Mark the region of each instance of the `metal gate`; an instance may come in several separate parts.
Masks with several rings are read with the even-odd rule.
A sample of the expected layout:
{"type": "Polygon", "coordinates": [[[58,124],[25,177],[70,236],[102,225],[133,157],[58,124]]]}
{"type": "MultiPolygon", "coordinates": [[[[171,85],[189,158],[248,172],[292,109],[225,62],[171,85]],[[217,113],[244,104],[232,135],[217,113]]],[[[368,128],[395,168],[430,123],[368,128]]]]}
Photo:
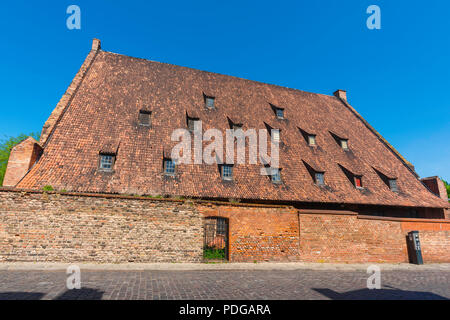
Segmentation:
{"type": "Polygon", "coordinates": [[[204,250],[203,255],[205,260],[222,260],[220,261],[228,260],[228,219],[216,217],[209,217],[204,219],[204,250]]]}

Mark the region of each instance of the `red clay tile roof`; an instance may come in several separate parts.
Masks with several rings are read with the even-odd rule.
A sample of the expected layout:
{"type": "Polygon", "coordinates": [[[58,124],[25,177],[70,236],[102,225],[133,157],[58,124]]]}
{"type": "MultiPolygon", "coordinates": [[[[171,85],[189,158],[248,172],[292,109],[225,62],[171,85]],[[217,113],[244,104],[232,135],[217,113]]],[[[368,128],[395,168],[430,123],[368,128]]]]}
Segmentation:
{"type": "Polygon", "coordinates": [[[44,152],[39,161],[17,187],[22,188],[41,188],[46,185],[71,191],[185,196],[211,198],[227,198],[261,200],[369,204],[426,207],[446,207],[446,203],[427,190],[403,161],[350,107],[336,97],[311,93],[243,79],[130,57],[99,50],[89,64],[86,72],[46,142],[44,152]],[[280,164],[283,183],[279,185],[273,184],[269,177],[260,175],[261,165],[235,165],[233,171],[234,181],[222,181],[218,165],[178,165],[174,178],[163,175],[163,157],[176,143],[169,138],[175,128],[186,128],[186,113],[203,121],[203,132],[209,128],[230,129],[228,118],[243,125],[243,129],[265,129],[265,123],[281,130],[280,164]],[[98,154],[105,149],[117,151],[113,173],[98,171],[98,154]],[[372,168],[386,169],[386,175],[398,177],[399,193],[393,193],[372,168]],[[353,172],[362,174],[365,190],[356,189],[345,175],[339,165],[353,172]],[[315,184],[303,161],[317,170],[325,171],[326,189],[315,184]],[[151,127],[139,125],[138,118],[141,109],[151,110],[151,127]],[[317,146],[309,147],[299,128],[316,135],[317,146]],[[349,139],[349,151],[344,151],[329,132],[349,139]],[[204,94],[215,97],[215,107],[212,111],[205,108],[204,94]],[[285,109],[285,119],[278,120],[270,104],[285,109]]]}

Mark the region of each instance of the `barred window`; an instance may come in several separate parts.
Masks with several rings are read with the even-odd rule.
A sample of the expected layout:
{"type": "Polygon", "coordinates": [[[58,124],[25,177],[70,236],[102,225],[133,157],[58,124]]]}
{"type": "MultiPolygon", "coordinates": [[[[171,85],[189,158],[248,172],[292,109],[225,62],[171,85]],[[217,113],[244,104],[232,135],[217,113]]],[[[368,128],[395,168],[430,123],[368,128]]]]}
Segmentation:
{"type": "Polygon", "coordinates": [[[99,168],[106,171],[111,171],[113,167],[115,159],[115,157],[114,155],[106,154],[100,154],[100,159],[99,168]]]}
{"type": "Polygon", "coordinates": [[[233,178],[233,166],[229,165],[223,165],[222,168],[222,179],[227,180],[232,180],[233,178]]]}
{"type": "Polygon", "coordinates": [[[168,175],[174,175],[175,173],[175,163],[174,161],[170,159],[166,159],[165,161],[164,159],[164,173],[168,175]]]}

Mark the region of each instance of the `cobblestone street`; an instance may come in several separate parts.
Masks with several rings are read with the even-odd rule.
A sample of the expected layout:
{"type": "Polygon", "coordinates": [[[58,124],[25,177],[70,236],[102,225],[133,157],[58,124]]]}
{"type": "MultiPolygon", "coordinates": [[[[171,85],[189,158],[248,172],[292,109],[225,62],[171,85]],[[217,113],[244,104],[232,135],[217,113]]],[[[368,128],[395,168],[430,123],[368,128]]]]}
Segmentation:
{"type": "Polygon", "coordinates": [[[450,299],[450,271],[442,270],[396,270],[382,271],[381,276],[382,290],[370,290],[366,289],[367,273],[361,270],[350,271],[334,270],[270,270],[173,271],[117,271],[85,270],[81,269],[81,290],[66,290],[67,276],[64,271],[36,271],[0,270],[0,300],[9,299],[146,299],[159,300],[184,299],[235,299],[239,300],[254,299],[280,299],[284,300],[301,299],[450,299]]]}

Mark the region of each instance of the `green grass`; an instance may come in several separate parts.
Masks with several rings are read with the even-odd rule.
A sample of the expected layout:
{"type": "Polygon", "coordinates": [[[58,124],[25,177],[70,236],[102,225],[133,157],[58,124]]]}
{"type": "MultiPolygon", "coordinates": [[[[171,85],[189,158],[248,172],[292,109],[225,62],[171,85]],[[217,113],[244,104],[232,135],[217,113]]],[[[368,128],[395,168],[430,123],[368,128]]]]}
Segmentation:
{"type": "Polygon", "coordinates": [[[203,256],[205,260],[225,260],[226,258],[226,256],[225,249],[216,249],[208,247],[205,247],[203,252],[203,256]]]}

